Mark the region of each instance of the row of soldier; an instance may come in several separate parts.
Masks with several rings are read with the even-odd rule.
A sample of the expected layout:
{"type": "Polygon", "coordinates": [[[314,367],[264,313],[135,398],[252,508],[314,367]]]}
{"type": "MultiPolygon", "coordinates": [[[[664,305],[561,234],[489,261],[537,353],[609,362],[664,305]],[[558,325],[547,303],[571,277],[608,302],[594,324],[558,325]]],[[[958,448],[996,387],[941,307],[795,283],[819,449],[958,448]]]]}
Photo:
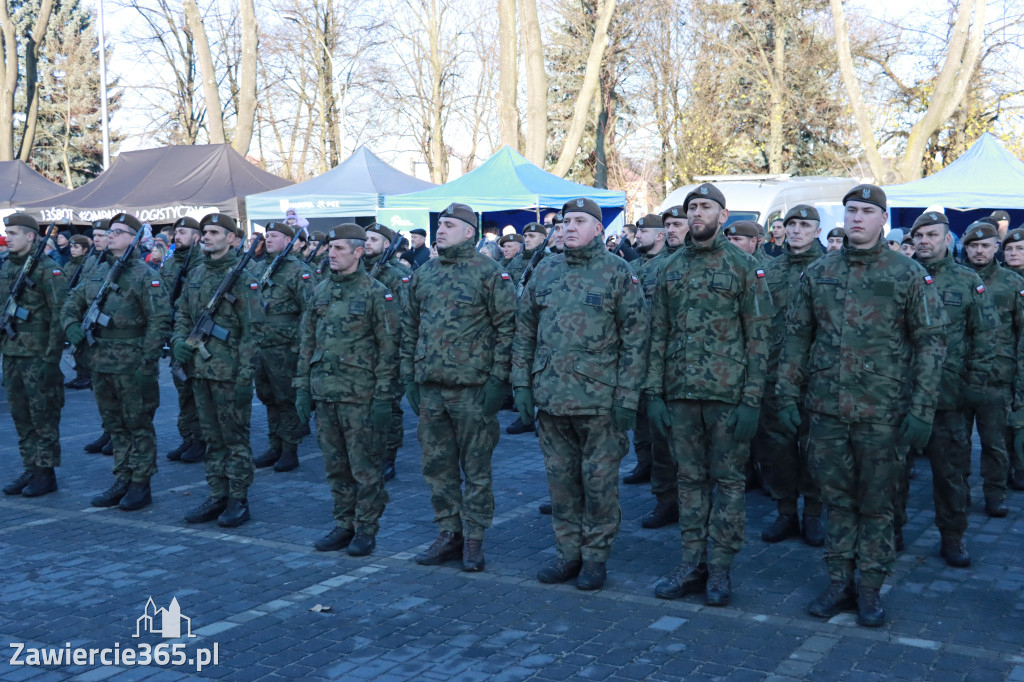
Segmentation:
{"type": "MultiPolygon", "coordinates": [[[[333,497],[336,526],[316,548],[370,554],[387,497],[383,473],[400,442],[402,393],[419,417],[418,437],[439,536],[416,560],[429,566],[460,558],[464,571],[484,570],[483,539],[493,515],[490,457],[498,440],[497,412],[511,386],[523,425],[539,421],[558,557],[537,574],[542,583],[576,581],[579,589],[599,589],[619,522],[618,471],[632,430],[639,449],[651,447],[655,517],[679,520],[683,562],[655,588],[663,599],[701,592],[711,606],[730,603],[730,566],[743,545],[745,472],[753,437],[780,515],[764,537],[773,541],[801,533],[797,498],[804,497],[802,534],[810,544],[825,544],[830,584],[809,610],[823,618],[853,607],[865,626],[885,622],[879,591],[892,566],[907,479],[908,447],[923,448],[931,458],[943,557],[954,566],[970,562],[963,545],[970,449],[965,408],[975,410],[982,433],[986,502],[994,516],[1005,515],[1008,415],[1013,399],[1021,300],[1015,279],[988,296],[977,274],[948,262],[949,225],[941,214],[925,214],[914,227],[923,266],[884,248],[885,196],[877,186],[858,186],[846,196],[845,246],[820,258],[818,216],[810,206],[797,206],[786,216],[787,252],[764,266],[728,243],[725,198],[713,185],[701,185],[679,206],[638,221],[639,258],[632,267],[604,249],[601,209],[585,198],[566,203],[552,231],[532,225],[514,273],[475,251],[477,217],[470,207],[454,203],[438,217],[437,256],[411,273],[394,262],[376,262],[397,237],[385,226],[340,225],[327,233],[329,271],[320,278],[298,258],[272,259],[296,243],[295,227],[280,222],[267,225],[264,266],[251,271],[231,243],[238,228],[221,214],[175,224],[176,255],[157,278],[137,260],[120,273],[87,350],[98,406],[114,450],[114,485],[92,503],[132,510],[149,504],[155,464],[156,367],[165,341],[187,380],[178,379],[184,456],[202,442],[210,495],[186,520],[236,526],[249,519],[248,492],[254,473],[248,433],[253,383],[268,412],[270,447],[255,463],[293,469],[303,427],[315,408],[317,435],[333,497]],[[528,268],[533,273],[518,299],[513,274],[528,268]]],[[[26,311],[3,340],[4,374],[26,471],[3,492],[33,496],[56,490],[61,346],[86,344],[83,322],[116,261],[129,251],[142,225],[123,213],[106,225],[107,250],[69,295],[57,264],[42,261],[18,305],[26,311]]],[[[30,216],[6,217],[13,258],[0,271],[0,295],[6,296],[40,232],[30,216]]],[[[984,226],[971,226],[968,245],[996,243],[984,226]]]]}

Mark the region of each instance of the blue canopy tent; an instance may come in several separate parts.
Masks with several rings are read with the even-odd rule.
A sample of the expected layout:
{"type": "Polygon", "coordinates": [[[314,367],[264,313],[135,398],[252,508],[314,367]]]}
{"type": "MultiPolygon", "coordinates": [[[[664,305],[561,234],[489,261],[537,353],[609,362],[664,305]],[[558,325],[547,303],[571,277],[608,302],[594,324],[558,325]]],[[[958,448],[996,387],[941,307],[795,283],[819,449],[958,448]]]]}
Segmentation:
{"type": "Polygon", "coordinates": [[[999,209],[1007,210],[1011,217],[1011,228],[1019,226],[1024,222],[1024,163],[1008,152],[992,134],[984,133],[963,155],[941,170],[923,179],[902,184],[883,187],[888,199],[893,227],[909,228],[920,214],[929,206],[942,206],[950,220],[951,228],[959,235],[970,223],[999,209]]]}
{"type": "Polygon", "coordinates": [[[436,214],[453,202],[465,203],[481,214],[499,221],[499,228],[505,224],[513,224],[519,232],[528,222],[538,220],[545,209],[561,209],[564,203],[574,198],[583,197],[592,199],[603,209],[605,226],[621,225],[626,203],[626,192],[594,188],[567,180],[542,170],[510,147],[504,146],[483,164],[465,175],[435,188],[409,194],[385,197],[385,206],[390,209],[420,210],[431,213],[431,225],[436,224],[436,214]]]}
{"type": "Polygon", "coordinates": [[[373,220],[384,203],[384,196],[430,189],[436,186],[432,183],[408,175],[387,164],[362,145],[350,157],[334,168],[321,175],[291,186],[246,197],[247,216],[250,220],[259,222],[283,219],[288,208],[295,209],[298,215],[311,221],[311,225],[321,222],[333,225],[345,219],[368,218],[367,223],[373,220]]]}

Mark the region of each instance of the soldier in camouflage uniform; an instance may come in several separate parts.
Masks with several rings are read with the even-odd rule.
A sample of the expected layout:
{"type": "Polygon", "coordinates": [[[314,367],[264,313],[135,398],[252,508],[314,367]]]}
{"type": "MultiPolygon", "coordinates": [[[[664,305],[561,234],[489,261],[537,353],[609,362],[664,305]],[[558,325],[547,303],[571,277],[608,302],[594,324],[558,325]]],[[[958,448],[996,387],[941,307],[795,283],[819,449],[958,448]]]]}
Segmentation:
{"type": "Polygon", "coordinates": [[[771,526],[762,532],[762,540],[773,543],[802,534],[804,541],[810,546],[822,546],[825,539],[821,519],[822,506],[818,486],[808,466],[807,455],[808,416],[803,407],[806,385],[798,402],[801,412],[801,426],[799,432],[794,434],[782,428],[778,420],[779,405],[775,393],[775,383],[780,353],[786,338],[786,312],[797,291],[804,269],[822,255],[819,247],[820,217],[814,206],[799,204],[790,209],[782,221],[786,236],[781,255],[770,261],[764,268],[768,287],[777,310],[772,322],[767,370],[767,379],[761,411],[761,421],[757,440],[760,444],[762,457],[762,474],[773,499],[777,503],[778,516],[771,526]],[[804,499],[802,530],[798,515],[798,503],[801,495],[804,499]]]}
{"type": "Polygon", "coordinates": [[[787,337],[780,355],[776,389],[780,424],[794,434],[802,422],[799,403],[806,387],[804,407],[809,415],[809,464],[829,513],[825,558],[831,585],[809,606],[810,614],[828,619],[846,609],[857,608],[859,624],[880,627],[886,619],[879,591],[894,565],[893,502],[904,465],[905,447],[924,447],[930,435],[945,348],[945,315],[932,278],[922,266],[887,248],[881,233],[887,220],[885,195],[877,185],[857,185],[844,197],[846,245],[807,266],[787,313],[787,337]],[[853,584],[855,571],[860,570],[859,590],[853,584]]]}
{"type": "Polygon", "coordinates": [[[662,266],[652,307],[651,349],[645,389],[652,426],[669,435],[670,450],[678,466],[679,523],[682,539],[682,564],[656,585],[655,595],[669,600],[704,590],[707,605],[721,606],[731,602],[731,566],[743,543],[745,514],[745,467],[749,454],[749,442],[756,431],[765,377],[769,323],[774,310],[764,279],[751,256],[730,245],[722,228],[728,217],[725,198],[716,186],[703,183],[684,199],[690,229],[683,246],[662,266]]]}
{"type": "Polygon", "coordinates": [[[494,502],[491,474],[491,457],[500,435],[496,415],[506,395],[516,303],[511,277],[498,264],[476,251],[474,243],[478,216],[465,204],[452,204],[439,214],[436,242],[439,256],[420,265],[410,283],[401,342],[401,375],[411,407],[420,416],[418,436],[422,449],[423,474],[431,490],[431,500],[440,534],[430,548],[415,557],[421,565],[437,565],[462,555],[464,571],[483,571],[485,561],[482,549],[484,533],[492,522],[494,502]]]}
{"type": "Polygon", "coordinates": [[[733,223],[724,229],[724,233],[730,243],[731,243],[742,251],[754,257],[756,262],[761,263],[761,258],[756,255],[758,247],[758,224],[749,220],[740,220],[733,223]]]}
{"type": "MultiPolygon", "coordinates": [[[[161,270],[161,277],[173,311],[178,299],[184,292],[187,284],[188,270],[183,271],[187,259],[189,270],[199,266],[204,258],[199,244],[202,233],[198,220],[186,216],[179,219],[173,224],[176,249],[172,258],[165,263],[161,270]],[[176,299],[174,288],[180,277],[181,282],[176,299]]],[[[194,394],[188,382],[183,382],[176,376],[171,375],[178,397],[178,407],[177,428],[182,442],[166,455],[169,460],[189,463],[200,462],[206,453],[206,445],[200,429],[194,394]]],[[[172,329],[174,321],[174,315],[172,311],[172,329]]]]}
{"type": "Polygon", "coordinates": [[[335,530],[314,544],[319,551],[332,551],[347,547],[351,556],[365,556],[373,551],[380,518],[388,500],[382,477],[380,444],[391,421],[394,389],[398,379],[398,320],[392,292],[384,285],[370,277],[361,265],[367,234],[360,226],[348,223],[329,230],[331,275],[316,286],[302,323],[296,380],[296,406],[300,419],[308,419],[312,400],[316,402],[317,434],[334,503],[335,530]]]}
{"type": "Polygon", "coordinates": [[[977,273],[968,267],[956,264],[949,246],[952,240],[946,215],[935,211],[927,211],[914,221],[911,233],[914,239],[915,259],[924,266],[933,280],[933,287],[941,298],[948,320],[946,331],[946,353],[938,394],[938,402],[930,438],[924,452],[931,462],[936,524],[942,536],[941,553],[947,564],[956,567],[970,566],[970,556],[962,543],[967,524],[968,496],[967,479],[970,469],[970,437],[966,429],[965,413],[972,407],[983,407],[987,400],[986,384],[991,376],[998,322],[991,298],[977,273]]]}
{"type": "MultiPolygon", "coordinates": [[[[162,347],[170,331],[171,311],[159,275],[146,265],[136,251],[130,258],[103,304],[101,311],[110,318],[110,324],[93,329],[95,344],[89,350],[94,376],[94,394],[105,431],[112,436],[115,481],[110,488],[92,499],[92,506],[101,508],[117,506],[126,511],[138,510],[152,503],[150,480],[156,473],[156,435],[153,420],[159,404],[158,363],[162,347]]],[[[109,249],[105,257],[74,290],[62,309],[61,320],[67,340],[74,346],[84,344],[83,318],[106,280],[110,270],[128,249],[142,225],[134,216],[122,213],[111,218],[108,233],[109,249]]]]}
{"type": "MultiPolygon", "coordinates": [[[[514,257],[507,267],[508,272],[514,284],[518,285],[526,268],[531,261],[536,251],[544,241],[546,234],[546,227],[536,222],[530,222],[523,228],[523,247],[514,257]]],[[[545,257],[548,253],[544,252],[541,257],[545,257]]]]}
{"type": "MultiPolygon", "coordinates": [[[[1008,231],[1000,247],[1004,257],[1003,267],[1015,274],[1024,277],[1024,227],[1008,231]]],[[[1015,447],[1010,454],[1010,463],[1007,486],[1018,491],[1024,491],[1024,456],[1018,454],[1015,447]]],[[[1018,351],[1018,363],[1021,360],[1018,351]]]]}
{"type": "Polygon", "coordinates": [[[826,252],[838,251],[844,246],[846,237],[845,229],[841,228],[834,228],[827,234],[827,241],[826,252]]]}
{"type": "MultiPolygon", "coordinates": [[[[67,294],[67,279],[56,261],[44,254],[34,267],[30,277],[35,286],[27,286],[16,304],[27,312],[26,320],[12,319],[13,337],[0,328],[0,353],[2,357],[3,381],[24,467],[23,474],[2,489],[4,494],[37,497],[58,490],[54,468],[60,465],[61,452],[59,431],[60,413],[64,403],[63,376],[59,366],[64,340],[60,325],[60,311],[67,294]]],[[[27,214],[17,213],[4,217],[9,250],[7,258],[0,263],[0,304],[6,304],[20,272],[37,247],[37,240],[46,238],[36,220],[27,214]]]]}
{"type": "Polygon", "coordinates": [[[262,285],[260,293],[264,310],[264,321],[255,375],[256,396],[266,406],[268,425],[268,450],[253,460],[257,468],[273,466],[275,471],[284,472],[293,470],[299,466],[297,450],[303,436],[302,428],[308,420],[300,420],[295,410],[295,390],[292,385],[298,355],[298,324],[311,296],[315,281],[312,269],[291,253],[278,263],[275,271],[264,282],[264,276],[279,255],[288,245],[298,228],[281,222],[269,222],[265,228],[267,259],[251,268],[262,285]]]}
{"type": "Polygon", "coordinates": [[[498,244],[502,251],[503,257],[501,263],[506,270],[509,270],[512,262],[516,257],[522,255],[524,239],[522,234],[507,234],[498,239],[498,244]]]}
{"type": "MultiPolygon", "coordinates": [[[[399,257],[395,256],[387,263],[376,267],[385,250],[389,248],[393,240],[402,238],[388,227],[379,223],[374,223],[366,229],[366,239],[365,252],[362,260],[365,270],[371,273],[376,268],[375,278],[393,294],[399,319],[404,315],[407,297],[407,289],[412,277],[412,272],[399,257]]],[[[395,464],[398,450],[403,444],[404,436],[404,412],[401,406],[404,391],[401,382],[397,382],[393,390],[392,415],[386,439],[380,441],[385,448],[381,458],[384,482],[394,479],[396,472],[395,464]]],[[[401,325],[391,328],[397,346],[401,347],[401,325]]]]}
{"type": "Polygon", "coordinates": [[[606,251],[603,242],[602,210],[590,199],[574,199],[563,206],[565,254],[546,259],[534,273],[519,305],[513,352],[513,382],[519,414],[525,424],[533,420],[535,407],[539,409],[540,443],[544,457],[552,506],[557,558],[537,574],[543,583],[563,583],[578,575],[577,588],[583,590],[600,589],[606,580],[606,562],[621,519],[617,479],[619,465],[629,446],[627,431],[635,426],[639,394],[644,378],[644,356],[648,343],[647,321],[639,281],[624,261],[606,251]]]}
{"type": "MultiPolygon", "coordinates": [[[[80,284],[85,279],[86,269],[86,262],[89,256],[89,250],[92,244],[90,239],[83,235],[73,235],[70,240],[69,248],[71,257],[64,267],[69,283],[69,295],[71,283],[80,284]]],[[[76,355],[75,366],[76,376],[63,385],[68,389],[88,389],[92,388],[91,374],[88,363],[84,360],[85,352],[76,355]]]]}
{"type": "Polygon", "coordinates": [[[237,265],[240,257],[229,245],[228,238],[235,230],[234,220],[230,216],[217,213],[205,216],[199,223],[203,230],[202,246],[204,259],[190,269],[185,289],[177,303],[175,324],[170,343],[174,359],[183,365],[193,390],[202,434],[208,446],[205,464],[210,497],[186,516],[187,523],[203,523],[218,519],[218,525],[235,528],[249,520],[248,489],[252,482],[254,469],[250,441],[254,364],[258,352],[263,315],[256,277],[246,269],[238,279],[229,293],[212,313],[214,322],[228,332],[226,341],[211,337],[205,346],[211,357],[205,358],[185,341],[225,276],[237,265]]]}
{"type": "Polygon", "coordinates": [[[677,250],[684,245],[685,238],[689,231],[689,227],[685,209],[682,205],[667,208],[662,214],[662,219],[666,232],[666,248],[669,255],[673,254],[677,250]]]}

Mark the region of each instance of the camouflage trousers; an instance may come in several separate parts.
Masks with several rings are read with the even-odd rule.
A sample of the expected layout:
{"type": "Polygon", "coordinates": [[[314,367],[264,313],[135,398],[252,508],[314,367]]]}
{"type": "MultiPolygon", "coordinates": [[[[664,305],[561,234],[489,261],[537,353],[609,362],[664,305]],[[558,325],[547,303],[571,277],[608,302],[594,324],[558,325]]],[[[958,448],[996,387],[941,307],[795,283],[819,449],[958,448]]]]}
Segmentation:
{"type": "Polygon", "coordinates": [[[323,456],[326,474],[333,500],[333,514],[338,526],[375,537],[379,529],[379,520],[389,499],[383,483],[379,446],[374,441],[384,440],[375,436],[370,423],[370,405],[317,401],[316,420],[318,442],[323,456]]]}
{"type": "Polygon", "coordinates": [[[114,458],[113,473],[116,477],[141,482],[148,481],[157,471],[156,435],[153,421],[159,402],[158,375],[154,372],[145,376],[141,385],[133,374],[111,374],[97,371],[93,375],[93,389],[104,429],[111,437],[114,458]]]}
{"type": "Polygon", "coordinates": [[[385,462],[394,463],[398,449],[403,445],[404,439],[404,412],[401,406],[402,398],[404,394],[404,390],[400,389],[392,402],[392,417],[385,440],[383,438],[384,450],[381,461],[385,462]]]}
{"type": "Polygon", "coordinates": [[[906,509],[908,505],[911,474],[914,468],[914,462],[918,452],[913,452],[900,443],[895,443],[892,456],[904,462],[894,505],[894,527],[900,529],[904,527],[908,520],[906,509]]]}
{"type": "Polygon", "coordinates": [[[651,492],[659,502],[675,500],[677,493],[677,466],[669,450],[668,439],[651,426],[647,413],[647,399],[642,395],[639,404],[636,426],[633,433],[633,442],[637,455],[638,462],[645,461],[651,463],[651,492]]]}
{"type": "Polygon", "coordinates": [[[206,475],[211,497],[245,499],[254,476],[254,468],[250,440],[251,398],[240,401],[235,397],[235,382],[192,378],[188,380],[193,390],[203,439],[208,445],[205,463],[206,475]]]}
{"type": "Polygon", "coordinates": [[[63,376],[58,366],[34,357],[15,357],[4,355],[2,363],[3,371],[3,381],[12,418],[18,437],[19,449],[25,468],[35,467],[46,468],[59,466],[61,459],[59,427],[61,410],[64,404],[63,376]]]}
{"type": "Polygon", "coordinates": [[[172,376],[173,381],[178,397],[178,406],[177,429],[182,440],[193,441],[203,441],[196,408],[195,397],[189,381],[182,382],[172,376]]]}
{"type": "Polygon", "coordinates": [[[621,461],[628,452],[629,444],[626,432],[616,430],[609,415],[588,415],[558,416],[540,410],[538,414],[540,447],[543,452],[552,508],[552,520],[558,557],[564,560],[606,562],[621,521],[621,511],[619,503],[618,474],[621,461]]]}
{"type": "Polygon", "coordinates": [[[970,468],[970,442],[967,435],[964,414],[960,411],[938,410],[935,415],[930,438],[924,450],[931,463],[936,526],[943,532],[961,537],[967,527],[967,487],[966,483],[970,468]]]}
{"type": "Polygon", "coordinates": [[[809,430],[809,418],[805,410],[800,410],[801,424],[797,433],[791,435],[782,428],[778,418],[779,407],[775,396],[774,383],[766,386],[761,412],[759,428],[755,438],[758,443],[763,480],[777,506],[779,515],[797,515],[799,497],[804,497],[804,514],[810,516],[820,516],[822,509],[820,493],[817,483],[811,474],[807,459],[807,438],[809,430]]]}
{"type": "Polygon", "coordinates": [[[484,418],[481,409],[481,387],[444,387],[434,384],[422,384],[420,388],[420,411],[417,435],[422,449],[422,472],[430,489],[435,522],[441,531],[464,533],[468,538],[482,539],[485,531],[492,523],[494,504],[491,458],[500,435],[497,417],[484,418]]]}
{"type": "Polygon", "coordinates": [[[855,569],[859,569],[861,582],[867,587],[880,588],[894,564],[893,505],[904,467],[905,448],[897,448],[897,426],[863,422],[847,423],[829,415],[810,412],[808,460],[813,475],[819,484],[823,502],[827,505],[829,515],[826,537],[825,560],[830,579],[844,581],[854,578],[855,569]]]}
{"type": "Polygon", "coordinates": [[[256,394],[267,410],[269,444],[271,448],[295,447],[302,441],[302,426],[294,407],[296,390],[291,386],[297,365],[298,353],[286,345],[277,346],[260,348],[254,376],[256,394]]]}
{"type": "Polygon", "coordinates": [[[980,471],[983,482],[983,492],[986,499],[1004,500],[1006,495],[1007,477],[1010,467],[1010,454],[1014,451],[1012,430],[1008,425],[1008,414],[1012,401],[1012,386],[1006,384],[990,385],[986,387],[987,404],[977,410],[970,408],[964,411],[966,435],[969,442],[976,422],[981,444],[980,471]]]}
{"type": "Polygon", "coordinates": [[[745,467],[749,454],[749,443],[736,441],[726,423],[737,406],[717,401],[673,400],[668,403],[671,425],[669,445],[678,467],[679,524],[682,540],[683,563],[708,562],[717,566],[730,567],[743,545],[745,525],[745,467]]]}

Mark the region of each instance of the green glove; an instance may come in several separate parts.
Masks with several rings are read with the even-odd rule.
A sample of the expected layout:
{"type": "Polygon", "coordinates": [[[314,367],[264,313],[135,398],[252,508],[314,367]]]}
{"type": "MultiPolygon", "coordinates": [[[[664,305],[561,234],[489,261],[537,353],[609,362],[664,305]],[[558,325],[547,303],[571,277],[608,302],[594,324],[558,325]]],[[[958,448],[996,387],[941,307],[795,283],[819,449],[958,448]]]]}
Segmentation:
{"type": "Polygon", "coordinates": [[[481,410],[484,417],[490,418],[497,414],[498,411],[504,401],[507,394],[507,384],[494,377],[489,377],[483,386],[481,398],[481,410]]]}
{"type": "Polygon", "coordinates": [[[760,408],[753,407],[739,403],[729,418],[726,425],[728,429],[732,429],[734,439],[740,442],[746,442],[751,440],[754,436],[758,426],[760,408]]]}
{"type": "Polygon", "coordinates": [[[647,414],[650,425],[663,437],[666,437],[671,426],[670,416],[666,404],[660,395],[647,395],[647,414]]]}
{"type": "Polygon", "coordinates": [[[376,399],[372,401],[371,412],[371,421],[374,431],[379,433],[387,430],[391,422],[392,415],[391,402],[386,400],[376,399]]]}
{"type": "Polygon", "coordinates": [[[798,405],[792,404],[781,408],[778,413],[777,418],[782,429],[787,435],[791,436],[797,433],[802,422],[800,415],[798,405]]]}
{"type": "Polygon", "coordinates": [[[612,406],[612,421],[615,428],[619,431],[624,432],[635,428],[637,411],[617,404],[612,406]]]}
{"type": "Polygon", "coordinates": [[[296,389],[296,396],[294,405],[300,424],[305,424],[309,421],[311,413],[311,393],[306,389],[296,389]]]}
{"type": "Polygon", "coordinates": [[[522,423],[528,426],[534,422],[535,414],[535,408],[533,394],[531,389],[526,387],[515,388],[514,402],[522,423]]]}
{"type": "Polygon", "coordinates": [[[1018,459],[1024,457],[1024,428],[1020,428],[1015,431],[1014,440],[1014,451],[1018,458],[1018,459]]]}
{"type": "Polygon", "coordinates": [[[239,404],[251,403],[252,399],[253,391],[252,381],[251,377],[246,380],[241,376],[237,382],[236,381],[234,394],[236,401],[239,404]]]}
{"type": "Polygon", "coordinates": [[[925,448],[929,440],[932,428],[931,424],[920,419],[912,415],[908,414],[900,426],[899,431],[903,444],[911,448],[920,449],[925,448]]]}
{"type": "Polygon", "coordinates": [[[77,346],[85,339],[85,335],[81,328],[81,325],[77,323],[71,323],[65,330],[65,335],[67,342],[73,346],[77,346]]]}
{"type": "Polygon", "coordinates": [[[191,360],[195,352],[194,348],[183,340],[179,340],[174,342],[172,349],[172,355],[175,361],[181,364],[186,364],[191,360]]]}
{"type": "Polygon", "coordinates": [[[419,416],[420,412],[419,408],[420,402],[420,394],[419,385],[412,381],[405,383],[405,392],[410,405],[415,415],[419,416]]]}

